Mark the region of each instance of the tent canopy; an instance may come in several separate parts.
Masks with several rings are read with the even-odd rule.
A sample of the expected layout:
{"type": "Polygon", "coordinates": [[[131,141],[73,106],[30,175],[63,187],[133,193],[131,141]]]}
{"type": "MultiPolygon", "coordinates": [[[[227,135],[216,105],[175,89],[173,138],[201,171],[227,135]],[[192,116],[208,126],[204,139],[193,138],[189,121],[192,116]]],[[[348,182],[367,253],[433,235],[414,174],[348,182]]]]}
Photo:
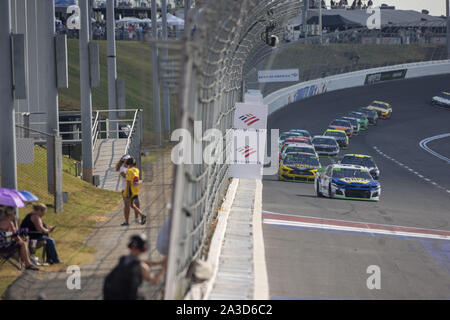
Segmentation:
{"type": "MultiPolygon", "coordinates": [[[[347,27],[352,28],[359,27],[363,26],[358,23],[346,19],[339,15],[324,15],[322,18],[322,23],[323,27],[332,28],[338,28],[347,27]]],[[[307,21],[308,24],[319,24],[319,18],[318,16],[314,16],[307,21]]]]}
{"type": "Polygon", "coordinates": [[[68,6],[76,5],[76,1],[74,0],[55,0],[55,7],[70,7],[68,6]]]}

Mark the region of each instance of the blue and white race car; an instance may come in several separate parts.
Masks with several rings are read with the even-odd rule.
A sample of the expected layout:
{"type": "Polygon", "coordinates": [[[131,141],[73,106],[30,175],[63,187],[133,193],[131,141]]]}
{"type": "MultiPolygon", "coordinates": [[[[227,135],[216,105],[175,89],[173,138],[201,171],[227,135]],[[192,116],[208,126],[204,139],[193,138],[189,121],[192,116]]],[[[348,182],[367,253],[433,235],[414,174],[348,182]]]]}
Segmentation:
{"type": "Polygon", "coordinates": [[[315,188],[318,197],[325,197],[346,199],[363,200],[379,201],[381,192],[381,188],[380,183],[374,180],[366,167],[355,165],[333,164],[323,168],[319,168],[315,178],[315,188]]]}
{"type": "Polygon", "coordinates": [[[433,105],[442,106],[440,107],[450,108],[450,93],[446,92],[442,92],[442,93],[438,95],[433,97],[431,103],[433,105]]]}

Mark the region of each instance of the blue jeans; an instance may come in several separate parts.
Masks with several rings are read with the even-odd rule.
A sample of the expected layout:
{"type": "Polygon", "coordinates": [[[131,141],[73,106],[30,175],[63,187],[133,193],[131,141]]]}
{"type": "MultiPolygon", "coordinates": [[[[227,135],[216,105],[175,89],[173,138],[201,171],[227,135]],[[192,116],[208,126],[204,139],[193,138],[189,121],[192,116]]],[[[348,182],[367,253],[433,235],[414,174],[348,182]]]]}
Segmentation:
{"type": "Polygon", "coordinates": [[[58,263],[60,262],[56,249],[55,241],[51,238],[47,236],[43,236],[38,239],[38,241],[46,240],[46,249],[45,247],[47,260],[49,262],[58,263]]]}

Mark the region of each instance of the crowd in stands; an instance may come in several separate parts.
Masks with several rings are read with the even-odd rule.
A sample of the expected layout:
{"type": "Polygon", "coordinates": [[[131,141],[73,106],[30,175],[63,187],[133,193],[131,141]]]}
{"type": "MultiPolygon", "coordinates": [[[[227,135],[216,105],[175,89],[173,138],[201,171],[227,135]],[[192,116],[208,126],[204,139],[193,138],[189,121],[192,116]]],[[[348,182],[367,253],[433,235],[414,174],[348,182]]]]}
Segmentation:
{"type": "MultiPolygon", "coordinates": [[[[354,0],[350,6],[348,0],[330,0],[330,3],[329,8],[334,9],[343,9],[345,8],[353,10],[358,9],[365,9],[373,7],[373,2],[372,0],[366,1],[358,0],[354,0]]],[[[319,0],[315,0],[311,2],[310,7],[314,9],[315,8],[319,8],[319,0]]],[[[326,9],[327,8],[327,4],[325,0],[321,0],[321,4],[322,8],[326,9]]]]}
{"type": "MultiPolygon", "coordinates": [[[[143,41],[150,41],[153,37],[151,25],[148,23],[118,23],[115,30],[116,40],[143,41]]],[[[106,40],[107,36],[106,23],[100,22],[96,22],[92,24],[92,40],[106,40]]],[[[70,38],[78,38],[79,34],[78,30],[74,29],[68,29],[64,23],[58,22],[56,24],[56,30],[58,34],[66,34],[70,38]]],[[[168,26],[168,38],[177,38],[181,33],[174,27],[168,26]]],[[[162,38],[162,28],[158,25],[158,38],[162,38]]]]}

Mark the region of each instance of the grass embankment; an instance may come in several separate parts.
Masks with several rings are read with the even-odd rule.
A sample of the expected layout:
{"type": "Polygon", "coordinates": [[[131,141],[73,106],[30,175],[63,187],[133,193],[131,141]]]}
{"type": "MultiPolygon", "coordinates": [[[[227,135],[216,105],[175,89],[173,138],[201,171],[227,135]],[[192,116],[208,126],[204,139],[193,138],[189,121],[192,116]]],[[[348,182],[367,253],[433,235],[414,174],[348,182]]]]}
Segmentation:
{"type": "MultiPolygon", "coordinates": [[[[120,193],[99,189],[81,180],[73,175],[73,160],[63,157],[63,191],[68,193],[69,197],[68,202],[64,204],[63,212],[55,214],[53,207],[53,198],[46,189],[47,172],[46,165],[46,150],[40,147],[36,147],[34,164],[18,164],[18,182],[19,190],[27,190],[39,197],[40,201],[49,206],[48,212],[44,218],[44,220],[48,226],[56,225],[57,227],[51,236],[56,240],[58,252],[64,265],[44,267],[40,268],[45,271],[62,269],[69,265],[80,265],[92,262],[94,257],[95,249],[84,244],[85,239],[96,223],[105,219],[106,214],[117,207],[121,197],[120,193]]],[[[0,298],[6,289],[22,273],[7,263],[0,268],[0,298]]],[[[20,220],[32,210],[30,205],[25,209],[20,209],[20,220]]],[[[42,256],[38,250],[38,256],[42,256]]]]}
{"type": "Polygon", "coordinates": [[[352,44],[330,44],[321,46],[317,45],[293,45],[283,49],[280,53],[266,59],[263,65],[267,65],[272,62],[272,68],[287,68],[298,67],[300,71],[310,69],[316,66],[321,66],[325,65],[330,68],[352,66],[356,62],[351,58],[359,55],[358,65],[375,65],[398,64],[408,62],[424,60],[427,52],[427,46],[413,45],[374,45],[352,44]]]}
{"type": "MultiPolygon", "coordinates": [[[[117,41],[117,77],[125,79],[126,95],[126,109],[133,109],[140,108],[144,110],[144,119],[143,123],[144,135],[144,144],[149,145],[153,144],[153,138],[152,134],[153,122],[152,61],[152,47],[151,43],[127,41],[117,41]]],[[[79,42],[75,39],[68,39],[69,89],[59,89],[59,100],[60,110],[80,110],[80,78],[79,55],[79,42]]],[[[101,86],[92,90],[92,101],[94,110],[108,110],[108,96],[107,41],[97,41],[99,44],[101,86]]],[[[171,113],[172,117],[171,126],[173,128],[175,123],[177,96],[172,94],[170,98],[171,104],[171,113]]],[[[163,116],[162,110],[160,115],[163,116]]]]}
{"type": "MultiPolygon", "coordinates": [[[[345,44],[311,45],[292,44],[280,49],[264,59],[248,74],[247,81],[249,86],[253,88],[258,86],[257,81],[257,70],[291,69],[292,68],[299,69],[299,78],[300,82],[316,79],[326,76],[359,70],[383,66],[400,64],[442,58],[442,47],[430,45],[379,45],[345,44]]],[[[281,83],[260,84],[259,87],[263,90],[265,94],[293,84],[293,82],[281,83]]]]}

